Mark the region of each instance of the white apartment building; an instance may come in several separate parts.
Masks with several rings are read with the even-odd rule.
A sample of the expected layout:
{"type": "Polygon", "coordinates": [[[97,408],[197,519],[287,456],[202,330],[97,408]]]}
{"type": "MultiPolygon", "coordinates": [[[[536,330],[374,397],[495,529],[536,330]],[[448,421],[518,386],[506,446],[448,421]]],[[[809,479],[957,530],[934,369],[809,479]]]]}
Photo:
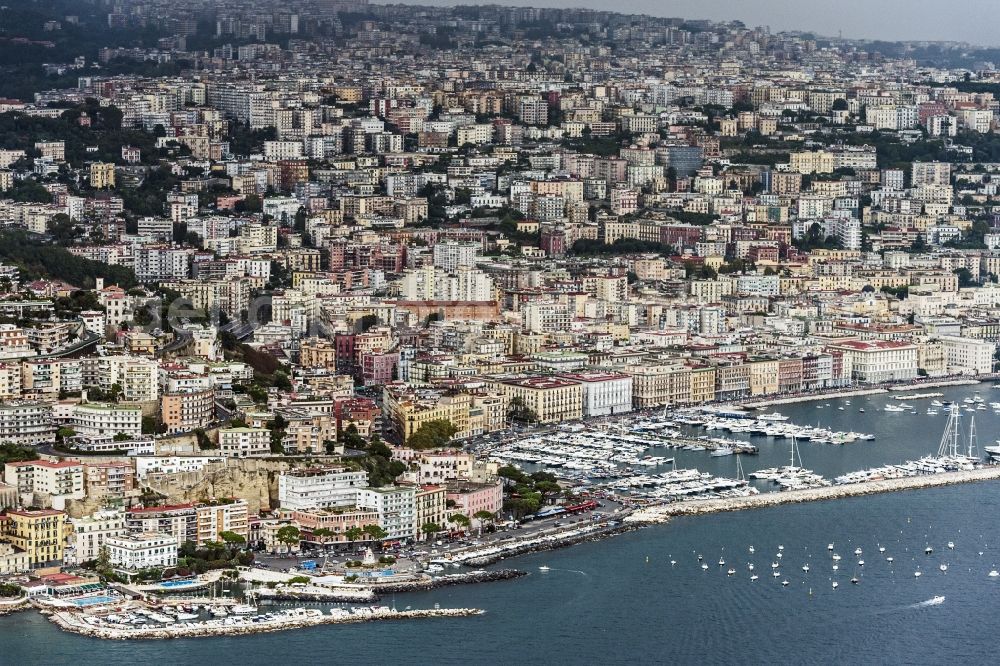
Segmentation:
{"type": "Polygon", "coordinates": [[[136,571],[147,568],[160,568],[176,566],[178,558],[178,544],[172,536],[153,532],[126,536],[112,536],[105,539],[104,544],[107,548],[111,565],[118,569],[128,571],[136,571]]]}
{"type": "Polygon", "coordinates": [[[829,346],[831,350],[842,352],[846,366],[849,362],[852,370],[852,379],[865,383],[878,383],[914,379],[917,375],[918,348],[915,344],[893,341],[868,341],[852,340],[829,346]]]}
{"type": "Polygon", "coordinates": [[[433,266],[449,273],[455,273],[460,266],[471,267],[475,265],[476,258],[483,247],[477,243],[444,242],[435,244],[433,248],[433,266]]]}
{"type": "Polygon", "coordinates": [[[142,433],[142,412],[140,407],[120,404],[98,403],[87,403],[74,406],[72,413],[71,426],[78,436],[95,437],[123,435],[130,437],[140,437],[142,433]]]}
{"type": "Polygon", "coordinates": [[[270,446],[270,431],[262,428],[221,428],[219,432],[219,448],[222,455],[229,457],[248,457],[269,455],[271,453],[270,446]]]}
{"type": "Polygon", "coordinates": [[[40,444],[53,441],[55,433],[55,428],[52,421],[52,408],[50,404],[35,402],[11,402],[0,405],[0,441],[26,445],[40,444]]]}
{"type": "Polygon", "coordinates": [[[124,513],[119,510],[99,510],[85,517],[70,519],[73,529],[73,533],[70,538],[71,542],[71,549],[67,553],[67,564],[76,564],[96,560],[100,554],[100,550],[108,538],[125,536],[127,533],[124,513]]]}
{"type": "Polygon", "coordinates": [[[992,372],[996,347],[995,343],[980,339],[952,336],[945,336],[941,338],[944,349],[949,374],[986,374],[992,372]]]}
{"type": "Polygon", "coordinates": [[[358,505],[358,495],[360,490],[367,488],[368,484],[367,471],[350,469],[338,467],[287,471],[280,474],[278,478],[278,492],[279,504],[282,509],[299,510],[314,508],[349,507],[358,505]]]}
{"type": "Polygon", "coordinates": [[[84,467],[80,462],[35,460],[36,461],[9,462],[4,465],[4,483],[16,488],[23,504],[31,505],[37,502],[62,510],[67,500],[80,499],[85,498],[84,467]]]}
{"type": "Polygon", "coordinates": [[[416,489],[412,487],[388,487],[384,488],[365,488],[359,490],[357,504],[360,507],[373,509],[378,512],[380,527],[387,532],[387,539],[408,539],[415,538],[417,530],[416,519],[416,489]]]}
{"type": "Polygon", "coordinates": [[[567,373],[560,376],[582,384],[583,417],[601,416],[624,413],[632,411],[632,377],[621,373],[592,371],[594,372],[567,373]]]}

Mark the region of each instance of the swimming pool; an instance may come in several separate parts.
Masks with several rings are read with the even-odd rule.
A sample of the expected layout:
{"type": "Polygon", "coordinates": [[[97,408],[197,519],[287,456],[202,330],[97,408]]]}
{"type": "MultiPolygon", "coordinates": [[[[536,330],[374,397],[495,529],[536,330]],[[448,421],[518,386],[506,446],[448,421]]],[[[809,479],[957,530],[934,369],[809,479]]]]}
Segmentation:
{"type": "Polygon", "coordinates": [[[199,584],[197,580],[173,580],[171,581],[163,581],[158,585],[162,588],[177,588],[181,587],[194,586],[199,584]]]}
{"type": "Polygon", "coordinates": [[[73,604],[79,607],[84,607],[107,603],[113,603],[118,601],[117,597],[106,595],[96,596],[80,598],[72,600],[73,604]]]}

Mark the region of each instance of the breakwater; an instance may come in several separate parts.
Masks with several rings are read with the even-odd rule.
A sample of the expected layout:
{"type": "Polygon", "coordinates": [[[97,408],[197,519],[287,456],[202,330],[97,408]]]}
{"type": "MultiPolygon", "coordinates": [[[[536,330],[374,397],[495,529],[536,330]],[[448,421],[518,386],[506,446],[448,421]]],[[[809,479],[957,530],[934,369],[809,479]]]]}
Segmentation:
{"type": "Polygon", "coordinates": [[[526,572],[514,569],[498,569],[487,571],[476,571],[435,577],[424,580],[380,584],[374,589],[380,594],[426,591],[450,586],[511,580],[526,575],[526,572]]]}
{"type": "Polygon", "coordinates": [[[140,640],[244,635],[282,631],[334,624],[345,624],[392,620],[466,617],[484,614],[483,610],[474,608],[424,609],[398,611],[387,607],[348,609],[332,609],[328,615],[317,609],[297,609],[274,615],[222,620],[211,620],[200,623],[181,623],[156,627],[134,626],[112,626],[102,623],[96,618],[80,612],[59,611],[48,614],[49,619],[63,630],[96,638],[111,640],[140,640]]]}
{"type": "Polygon", "coordinates": [[[829,500],[859,496],[936,487],[1000,479],[1000,466],[991,466],[979,469],[883,480],[791,491],[766,493],[746,497],[687,501],[647,507],[627,516],[624,521],[631,524],[656,523],[663,522],[674,516],[703,514],[754,509],[797,503],[829,500]]]}

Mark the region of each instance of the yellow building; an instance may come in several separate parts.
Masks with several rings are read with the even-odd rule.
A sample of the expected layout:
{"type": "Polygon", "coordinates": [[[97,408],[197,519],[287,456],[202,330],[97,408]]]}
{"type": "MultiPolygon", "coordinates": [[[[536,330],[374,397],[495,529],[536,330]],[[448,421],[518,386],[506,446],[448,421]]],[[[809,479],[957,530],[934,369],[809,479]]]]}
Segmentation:
{"type": "Polygon", "coordinates": [[[115,165],[111,163],[95,162],[90,165],[90,181],[91,187],[98,189],[115,188],[115,165]]]}
{"type": "Polygon", "coordinates": [[[27,554],[29,566],[33,569],[60,567],[64,561],[66,529],[66,514],[62,511],[50,509],[38,509],[36,510],[8,510],[2,524],[4,539],[14,547],[23,551],[27,554]]]}
{"type": "Polygon", "coordinates": [[[778,392],[779,380],[779,361],[769,359],[750,362],[750,393],[754,396],[771,394],[778,392]]]}
{"type": "Polygon", "coordinates": [[[429,523],[433,523],[443,528],[447,522],[447,511],[446,490],[445,486],[429,485],[422,485],[417,487],[415,497],[416,513],[417,539],[432,535],[423,533],[423,526],[429,523]]]}
{"type": "Polygon", "coordinates": [[[583,404],[583,387],[580,383],[556,377],[534,376],[498,380],[493,385],[496,390],[513,401],[520,398],[526,408],[534,412],[539,423],[554,423],[582,418],[583,404]]]}
{"type": "MultiPolygon", "coordinates": [[[[474,434],[470,431],[470,412],[473,402],[472,396],[467,394],[449,395],[442,395],[432,391],[415,391],[401,383],[385,386],[383,397],[383,406],[386,415],[394,424],[401,439],[405,442],[425,423],[436,420],[449,420],[457,429],[454,437],[461,440],[474,434]]],[[[482,428],[483,418],[477,419],[477,427],[482,428]]]]}

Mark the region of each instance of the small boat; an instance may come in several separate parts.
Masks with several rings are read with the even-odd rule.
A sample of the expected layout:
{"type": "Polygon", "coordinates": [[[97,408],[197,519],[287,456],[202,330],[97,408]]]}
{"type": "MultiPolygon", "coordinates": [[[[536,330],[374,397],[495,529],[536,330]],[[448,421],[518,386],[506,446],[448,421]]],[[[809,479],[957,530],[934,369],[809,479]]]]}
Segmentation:
{"type": "Polygon", "coordinates": [[[758,580],[758,576],[755,574],[753,575],[751,575],[750,579],[751,581],[755,581],[758,580]]]}
{"type": "Polygon", "coordinates": [[[950,549],[954,549],[955,546],[953,542],[949,541],[947,545],[948,548],[950,549]]]}
{"type": "Polygon", "coordinates": [[[894,561],[893,557],[887,555],[886,560],[888,563],[892,563],[894,561]]]}
{"type": "Polygon", "coordinates": [[[699,562],[702,561],[703,557],[700,553],[697,557],[697,558],[699,562]]]}
{"type": "Polygon", "coordinates": [[[862,551],[861,547],[857,548],[856,549],[854,552],[855,555],[861,555],[863,551],[862,551]]]}
{"type": "Polygon", "coordinates": [[[915,578],[919,578],[922,574],[919,570],[917,571],[915,571],[914,576],[915,578]]]}
{"type": "Polygon", "coordinates": [[[864,560],[859,560],[858,563],[859,566],[864,566],[865,563],[864,560]]]}
{"type": "Polygon", "coordinates": [[[724,566],[725,564],[725,560],[721,558],[720,559],[718,563],[719,566],[724,566]]]}
{"type": "Polygon", "coordinates": [[[707,570],[708,569],[708,565],[704,563],[701,566],[701,567],[703,570],[707,570]]]}
{"type": "Polygon", "coordinates": [[[748,569],[749,571],[753,571],[754,569],[754,564],[752,563],[748,563],[748,569]]]}
{"type": "Polygon", "coordinates": [[[839,585],[837,581],[833,581],[832,584],[832,588],[834,589],[838,588],[839,585]]]}
{"type": "Polygon", "coordinates": [[[731,576],[735,574],[735,569],[731,568],[727,571],[727,575],[731,576]]]}
{"type": "Polygon", "coordinates": [[[879,551],[880,553],[884,553],[886,549],[884,548],[886,547],[879,547],[879,551]]]}
{"type": "Polygon", "coordinates": [[[783,580],[782,582],[782,586],[788,586],[789,584],[790,583],[786,580],[783,580]]]}
{"type": "Polygon", "coordinates": [[[832,543],[828,544],[827,549],[828,551],[832,551],[834,547],[834,545],[835,544],[832,543]]]}
{"type": "Polygon", "coordinates": [[[543,565],[538,567],[539,571],[545,572],[550,571],[550,567],[545,565],[543,565]]]}
{"type": "Polygon", "coordinates": [[[779,552],[779,553],[776,554],[776,557],[780,559],[783,557],[783,554],[779,552]]]}
{"type": "Polygon", "coordinates": [[[774,572],[773,572],[772,576],[776,578],[781,576],[782,575],[780,572],[776,571],[774,572]]]}
{"type": "Polygon", "coordinates": [[[784,550],[784,546],[783,545],[779,545],[778,548],[779,551],[783,551],[784,550]]]}
{"type": "Polygon", "coordinates": [[[780,565],[776,562],[772,562],[771,567],[773,569],[777,569],[780,565]]]}
{"type": "Polygon", "coordinates": [[[943,564],[939,565],[939,571],[946,572],[948,569],[948,565],[947,564],[943,564]]]}
{"type": "Polygon", "coordinates": [[[990,578],[1000,577],[1000,573],[996,570],[991,570],[988,575],[990,578]]]}
{"type": "Polygon", "coordinates": [[[755,553],[755,549],[754,546],[751,545],[748,550],[749,550],[750,555],[751,554],[755,553]]]}
{"type": "Polygon", "coordinates": [[[832,567],[832,568],[834,571],[839,570],[839,565],[835,564],[832,567]]]}
{"type": "Polygon", "coordinates": [[[670,560],[670,564],[673,566],[674,565],[676,565],[676,560],[670,560]]]}
{"type": "Polygon", "coordinates": [[[807,572],[811,569],[810,568],[808,564],[802,566],[802,571],[807,572]]]}
{"type": "Polygon", "coordinates": [[[839,554],[835,554],[831,557],[834,561],[838,561],[842,559],[840,555],[839,557],[839,554]]]}
{"type": "Polygon", "coordinates": [[[857,584],[859,583],[859,579],[856,577],[852,577],[850,582],[853,584],[857,584]]]}
{"type": "Polygon", "coordinates": [[[257,607],[251,605],[242,604],[232,607],[232,613],[236,615],[251,615],[257,613],[257,607]]]}
{"type": "Polygon", "coordinates": [[[859,412],[861,413],[865,413],[865,409],[863,408],[859,408],[859,412]]]}
{"type": "Polygon", "coordinates": [[[927,555],[931,554],[933,551],[933,549],[929,546],[927,546],[924,551],[927,555]]]}

